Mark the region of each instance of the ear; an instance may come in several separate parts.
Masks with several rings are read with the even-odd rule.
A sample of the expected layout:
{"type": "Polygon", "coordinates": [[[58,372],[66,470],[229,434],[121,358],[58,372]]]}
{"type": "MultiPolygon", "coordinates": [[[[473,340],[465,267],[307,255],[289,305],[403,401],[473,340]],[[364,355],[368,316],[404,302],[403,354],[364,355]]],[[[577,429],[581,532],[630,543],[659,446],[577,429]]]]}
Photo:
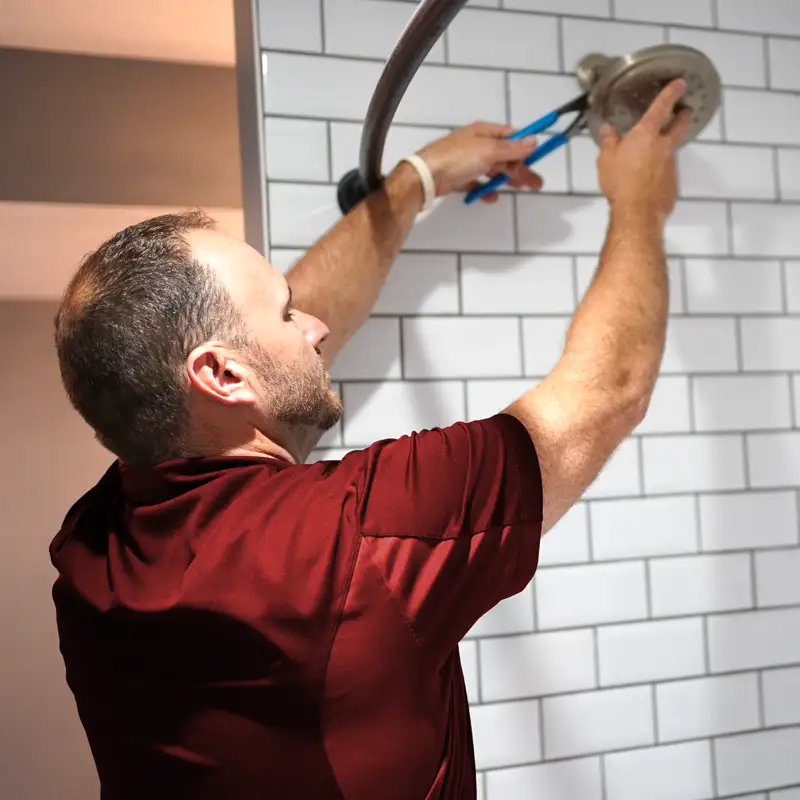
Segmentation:
{"type": "Polygon", "coordinates": [[[230,350],[220,345],[208,343],[195,348],[190,354],[187,360],[187,372],[191,387],[205,396],[227,405],[250,404],[255,403],[255,396],[251,388],[248,371],[230,350]]]}

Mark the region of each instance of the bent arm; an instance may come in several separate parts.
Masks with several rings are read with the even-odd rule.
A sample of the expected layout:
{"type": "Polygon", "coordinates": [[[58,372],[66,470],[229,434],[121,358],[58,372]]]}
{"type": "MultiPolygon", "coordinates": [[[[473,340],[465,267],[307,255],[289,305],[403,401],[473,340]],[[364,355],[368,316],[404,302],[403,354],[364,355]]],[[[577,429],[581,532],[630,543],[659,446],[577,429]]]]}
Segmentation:
{"type": "Polygon", "coordinates": [[[309,250],[287,274],[287,280],[292,289],[295,307],[324,321],[330,329],[330,336],[319,346],[328,367],[343,346],[367,319],[377,299],[386,277],[423,203],[423,194],[419,179],[413,167],[403,161],[388,175],[383,186],[358,205],[309,250]]]}

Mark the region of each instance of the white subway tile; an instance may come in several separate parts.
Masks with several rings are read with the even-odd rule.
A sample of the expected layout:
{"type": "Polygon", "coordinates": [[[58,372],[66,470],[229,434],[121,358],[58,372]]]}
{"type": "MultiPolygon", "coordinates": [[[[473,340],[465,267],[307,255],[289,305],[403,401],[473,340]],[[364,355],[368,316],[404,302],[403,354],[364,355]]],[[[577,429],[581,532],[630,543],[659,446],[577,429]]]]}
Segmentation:
{"type": "Polygon", "coordinates": [[[478,655],[478,646],[476,641],[465,641],[459,642],[459,652],[468,698],[469,704],[475,704],[479,702],[478,655]]]}
{"type": "Polygon", "coordinates": [[[747,436],[747,449],[751,486],[764,488],[794,486],[800,485],[800,432],[787,432],[783,433],[773,433],[753,434],[747,436]]]}
{"type": "Polygon", "coordinates": [[[583,496],[588,499],[593,499],[637,495],[641,493],[640,480],[640,468],[639,451],[636,439],[629,438],[620,445],[607,462],[594,482],[588,487],[583,496]]]}
{"type": "Polygon", "coordinates": [[[467,400],[468,420],[476,420],[485,419],[501,412],[516,400],[536,385],[536,380],[525,379],[468,380],[467,385],[467,400]]]}
{"type": "Polygon", "coordinates": [[[780,187],[780,197],[784,200],[796,200],[800,199],[800,150],[779,148],[778,151],[778,175],[780,187]]]}
{"type": "Polygon", "coordinates": [[[491,256],[465,255],[462,259],[461,281],[464,313],[477,314],[506,313],[510,314],[571,313],[575,308],[572,262],[571,258],[564,256],[491,256]]]}
{"type": "Polygon", "coordinates": [[[530,583],[522,591],[503,600],[492,608],[472,626],[467,636],[472,638],[531,632],[534,628],[534,610],[533,591],[530,583]]]}
{"type": "Polygon", "coordinates": [[[393,382],[344,384],[343,389],[343,401],[345,410],[343,438],[347,446],[364,446],[385,438],[397,438],[415,431],[447,426],[464,418],[463,383],[454,381],[409,383],[393,382]]]}
{"type": "Polygon", "coordinates": [[[718,110],[703,130],[699,133],[697,137],[699,141],[719,141],[723,140],[722,129],[722,112],[718,110]]]}
{"type": "Polygon", "coordinates": [[[573,196],[555,196],[521,194],[517,197],[519,240],[519,249],[524,252],[596,253],[600,251],[606,234],[608,219],[608,205],[605,199],[573,196]]]}
{"type": "Polygon", "coordinates": [[[709,742],[691,742],[680,744],[663,746],[610,754],[605,758],[606,772],[607,800],[641,800],[645,797],[655,800],[705,800],[714,796],[712,773],[711,747],[709,742]]]}
{"type": "Polygon", "coordinates": [[[770,86],[774,89],[782,89],[795,91],[800,89],[800,76],[798,76],[798,63],[800,63],[800,41],[787,39],[768,38],[770,86]]]}
{"type": "Polygon", "coordinates": [[[778,550],[756,553],[755,558],[757,597],[759,607],[800,604],[800,549],[792,550],[778,550]]]}
{"type": "Polygon", "coordinates": [[[283,0],[257,0],[257,11],[259,30],[259,41],[262,48],[284,50],[321,51],[322,47],[320,5],[318,0],[292,0],[291,4],[283,0]]]}
{"type": "Polygon", "coordinates": [[[571,187],[574,192],[593,194],[600,194],[597,164],[599,149],[593,138],[589,136],[576,136],[569,144],[567,149],[570,163],[571,181],[571,187]]]}
{"type": "Polygon", "coordinates": [[[585,562],[589,561],[588,520],[588,514],[587,503],[578,503],[571,508],[553,527],[541,540],[540,549],[539,566],[550,566],[585,562]]]}
{"type": "Polygon", "coordinates": [[[776,184],[772,149],[740,145],[692,142],[679,150],[678,155],[680,196],[687,198],[755,199],[773,199],[776,195],[776,184]]]}
{"type": "Polygon", "coordinates": [[[787,35],[800,35],[800,9],[790,0],[760,0],[756,4],[750,0],[722,0],[719,4],[718,24],[720,28],[787,35]]]}
{"type": "Polygon", "coordinates": [[[544,726],[544,753],[548,760],[611,750],[653,744],[653,711],[649,687],[633,687],[546,698],[541,702],[544,726]]]}
{"type": "Polygon", "coordinates": [[[584,758],[492,771],[487,774],[488,800],[529,800],[533,797],[590,800],[602,800],[603,795],[600,762],[600,758],[584,758]]]}
{"type": "Polygon", "coordinates": [[[685,263],[688,312],[693,313],[747,313],[782,312],[782,291],[779,261],[736,260],[728,259],[687,259],[685,263]]]}
{"type": "Polygon", "coordinates": [[[800,370],[800,349],[795,344],[800,336],[800,318],[772,317],[770,318],[744,318],[741,322],[743,365],[745,370],[764,371],[800,370]]]}
{"type": "Polygon", "coordinates": [[[269,53],[262,56],[264,100],[264,110],[266,114],[298,115],[323,119],[336,118],[363,120],[371,97],[384,65],[378,62],[284,53],[269,53]]]}
{"type": "Polygon", "coordinates": [[[642,562],[623,563],[560,567],[551,567],[540,569],[533,583],[536,594],[539,629],[560,628],[642,619],[647,615],[644,566],[642,562]]]}
{"type": "Polygon", "coordinates": [[[399,320],[395,318],[372,318],[367,320],[343,348],[333,363],[330,370],[331,377],[338,380],[359,380],[396,379],[401,377],[400,362],[400,329],[399,320]]]}
{"type": "Polygon", "coordinates": [[[669,255],[725,255],[729,253],[728,236],[728,221],[725,203],[693,200],[679,200],[665,226],[665,249],[669,255]]]}
{"type": "Polygon", "coordinates": [[[800,311],[800,261],[789,261],[784,263],[787,301],[787,308],[790,313],[795,313],[800,311]]]}
{"type": "Polygon", "coordinates": [[[745,89],[725,89],[722,110],[725,121],[726,136],[729,141],[763,144],[800,144],[800,138],[800,98],[793,94],[745,89]]]}
{"type": "Polygon", "coordinates": [[[751,492],[736,494],[705,495],[700,497],[701,534],[702,548],[707,551],[742,549],[786,546],[798,543],[798,525],[797,500],[794,491],[778,492],[751,492]]]}
{"type": "Polygon", "coordinates": [[[661,366],[662,373],[724,372],[736,371],[738,365],[736,343],[735,321],[731,318],[722,318],[682,317],[669,320],[665,350],[661,366]]]}
{"type": "Polygon", "coordinates": [[[487,702],[584,690],[596,687],[593,632],[588,630],[582,630],[489,639],[482,642],[480,652],[483,699],[487,702]]]}
{"type": "MultiPolygon", "coordinates": [[[[708,632],[711,672],[725,672],[800,663],[800,637],[791,634],[800,627],[800,608],[764,610],[708,617],[708,632]]],[[[748,790],[744,786],[740,791],[748,790]]]]}
{"type": "Polygon", "coordinates": [[[606,17],[610,16],[610,7],[609,0],[504,0],[503,7],[509,9],[518,9],[527,11],[548,12],[567,15],[590,16],[599,16],[606,17]]]}
{"type": "MultiPolygon", "coordinates": [[[[667,259],[670,288],[669,309],[671,314],[684,312],[683,295],[683,277],[680,260],[675,258],[667,259]]],[[[599,258],[594,256],[580,256],[576,258],[577,268],[577,290],[579,299],[583,298],[590,284],[597,269],[599,258]]]]}
{"type": "Polygon", "coordinates": [[[324,121],[301,120],[272,117],[267,117],[264,122],[265,136],[266,171],[269,180],[287,180],[328,181],[329,177],[327,125],[324,121]]]}
{"type": "Polygon", "coordinates": [[[762,37],[744,34],[699,30],[688,28],[670,28],[667,35],[670,42],[687,45],[703,52],[711,59],[720,75],[723,84],[727,85],[751,87],[762,87],[766,85],[764,46],[762,37]]]}
{"type": "Polygon", "coordinates": [[[374,309],[375,313],[392,314],[457,314],[459,309],[457,262],[456,256],[447,254],[418,254],[402,253],[397,258],[384,284],[374,309]]]}
{"type": "Polygon", "coordinates": [[[504,74],[500,71],[494,71],[429,65],[420,67],[397,109],[396,120],[400,122],[423,124],[462,126],[477,120],[484,120],[503,123],[507,117],[504,74]]]}
{"type": "Polygon", "coordinates": [[[274,183],[269,183],[269,238],[272,246],[302,247],[312,245],[334,225],[339,222],[342,216],[337,203],[335,186],[274,183]]]}
{"type": "Polygon", "coordinates": [[[615,0],[615,17],[622,19],[632,19],[660,23],[675,23],[696,26],[713,26],[713,19],[711,5],[711,0],[673,0],[669,4],[655,3],[643,3],[639,0],[615,0]]]}
{"type": "Polygon", "coordinates": [[[652,612],[654,616],[674,616],[750,608],[754,604],[750,556],[744,552],[718,555],[700,555],[652,560],[650,564],[650,582],[652,597],[652,612]]]}
{"type": "MultiPolygon", "coordinates": [[[[391,125],[386,139],[382,161],[382,173],[387,174],[397,165],[401,158],[418,151],[434,141],[448,134],[449,128],[418,127],[407,125],[391,125]]],[[[343,122],[331,122],[331,150],[333,179],[338,182],[343,175],[359,166],[360,146],[363,126],[359,123],[343,122]]]]}
{"type": "Polygon", "coordinates": [[[519,375],[521,371],[520,337],[518,320],[511,318],[456,317],[451,318],[419,317],[402,320],[405,377],[416,378],[500,377],[519,375]]]}
{"type": "MultiPolygon", "coordinates": [[[[542,192],[546,194],[555,193],[569,193],[568,164],[568,147],[560,147],[538,162],[531,167],[540,177],[543,181],[542,192]]],[[[547,134],[539,134],[537,141],[541,145],[551,137],[547,134]]]]}
{"type": "Polygon", "coordinates": [[[800,724],[800,668],[793,667],[788,669],[769,670],[762,672],[762,681],[764,697],[764,703],[765,725],[770,726],[776,726],[800,724]]]}
{"type": "Polygon", "coordinates": [[[796,757],[800,749],[800,728],[787,729],[746,734],[719,739],[714,742],[718,790],[721,795],[762,789],[774,786],[779,787],[800,782],[800,760],[796,757]]]}
{"type": "Polygon", "coordinates": [[[697,675],[704,673],[704,638],[701,618],[690,619],[605,626],[598,630],[599,673],[601,686],[638,683],[697,675]]]}
{"type": "Polygon", "coordinates": [[[271,248],[269,258],[270,263],[283,274],[286,275],[289,271],[306,253],[306,249],[293,249],[271,248]]]}
{"type": "Polygon", "coordinates": [[[757,677],[755,673],[748,673],[667,683],[656,686],[656,695],[659,737],[660,741],[668,742],[720,735],[759,728],[759,702],[757,677]]]}
{"type": "Polygon", "coordinates": [[[464,252],[475,251],[510,252],[514,250],[513,204],[511,195],[503,194],[496,203],[487,205],[465,205],[462,196],[453,196],[441,202],[432,210],[418,219],[405,243],[405,250],[437,250],[464,252]]]}
{"type": "Polygon", "coordinates": [[[797,231],[800,226],[800,205],[795,205],[732,203],[734,249],[735,255],[764,257],[777,256],[800,256],[800,239],[797,235],[797,231]]]}
{"type": "Polygon", "coordinates": [[[539,719],[540,709],[538,700],[521,701],[477,706],[471,709],[476,766],[478,770],[528,763],[541,760],[542,749],[539,732],[539,719]]]}
{"type": "MultiPolygon", "coordinates": [[[[581,89],[575,78],[567,75],[547,75],[511,72],[509,76],[510,124],[517,128],[525,126],[581,94],[581,89]]],[[[553,130],[564,130],[560,123],[553,130]]],[[[564,119],[568,122],[571,117],[564,119]]]]}
{"type": "Polygon", "coordinates": [[[792,427],[789,379],[787,375],[740,375],[733,376],[695,377],[693,381],[693,391],[696,427],[698,431],[760,430],[792,427]]]}
{"type": "Polygon", "coordinates": [[[566,334],[571,322],[571,317],[539,317],[523,319],[523,340],[524,370],[526,375],[533,376],[545,376],[550,372],[562,355],[566,334]]]}
{"type": "Polygon", "coordinates": [[[660,433],[689,432],[691,424],[689,400],[689,385],[688,378],[681,376],[661,376],[657,379],[646,417],[636,428],[635,433],[660,433]]]}
{"type": "Polygon", "coordinates": [[[545,70],[558,71],[559,66],[557,21],[555,17],[546,17],[502,11],[494,11],[475,9],[464,9],[458,13],[447,29],[448,57],[450,63],[457,64],[515,69],[545,70]]]}
{"type": "Polygon", "coordinates": [[[745,488],[742,440],[738,435],[697,435],[685,436],[675,435],[666,437],[654,436],[644,437],[642,441],[644,481],[645,492],[649,494],[709,491],[745,488]]]}
{"type": "MultiPolygon", "coordinates": [[[[413,9],[398,3],[372,0],[324,0],[325,42],[325,52],[337,55],[387,59],[411,17],[413,9]]],[[[427,59],[432,62],[444,62],[444,48],[441,38],[432,48],[427,59]]]]}
{"type": "Polygon", "coordinates": [[[687,496],[602,501],[592,502],[590,506],[591,530],[594,560],[612,560],[697,552],[697,528],[694,499],[687,496]]]}
{"type": "MultiPolygon", "coordinates": [[[[572,19],[567,17],[562,20],[564,51],[564,68],[570,72],[575,71],[581,59],[588,53],[599,52],[612,56],[623,56],[643,48],[663,43],[665,35],[664,28],[646,25],[594,20],[572,19]]],[[[617,16],[621,17],[628,16],[620,13],[617,8],[617,16]]]]}
{"type": "MultiPolygon", "coordinates": [[[[800,785],[796,788],[791,788],[769,792],[769,800],[800,800],[800,785]]],[[[764,796],[754,797],[754,800],[763,800],[764,796]]]]}

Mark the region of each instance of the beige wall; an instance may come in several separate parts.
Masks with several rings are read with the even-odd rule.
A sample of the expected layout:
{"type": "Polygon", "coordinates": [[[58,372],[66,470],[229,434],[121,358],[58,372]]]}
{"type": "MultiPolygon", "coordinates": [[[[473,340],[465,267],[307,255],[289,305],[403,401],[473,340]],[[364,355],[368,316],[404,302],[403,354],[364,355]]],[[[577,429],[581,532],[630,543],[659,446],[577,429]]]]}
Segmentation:
{"type": "Polygon", "coordinates": [[[4,800],[87,800],[98,796],[98,784],[91,757],[71,695],[65,684],[50,593],[55,574],[49,560],[48,547],[69,505],[99,477],[112,458],[94,440],[90,431],[71,407],[62,391],[51,337],[54,303],[0,303],[0,333],[6,389],[0,401],[3,438],[0,462],[0,507],[3,511],[2,554],[0,561],[0,724],[0,797],[4,800]]]}

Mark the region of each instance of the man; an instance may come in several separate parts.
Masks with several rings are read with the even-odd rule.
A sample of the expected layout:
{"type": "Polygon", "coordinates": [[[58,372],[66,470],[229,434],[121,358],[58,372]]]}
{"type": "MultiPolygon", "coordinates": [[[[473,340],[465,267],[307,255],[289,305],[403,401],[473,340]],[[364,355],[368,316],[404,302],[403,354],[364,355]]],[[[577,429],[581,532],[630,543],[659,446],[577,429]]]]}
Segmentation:
{"type": "MultiPolygon", "coordinates": [[[[296,798],[403,799],[476,797],[469,713],[457,645],[473,624],[499,601],[522,590],[535,574],[541,536],[573,505],[647,408],[664,347],[668,291],[661,232],[677,195],[673,152],[685,134],[686,119],[671,114],[686,85],[676,81],[663,91],[643,119],[624,139],[606,128],[599,158],[600,185],[610,204],[610,224],[598,271],[572,322],[562,358],[546,380],[490,419],[378,442],[335,463],[302,464],[322,431],[336,423],[341,409],[324,369],[366,317],[422,203],[424,180],[404,162],[301,260],[285,279],[244,243],[224,236],[200,213],[159,218],[125,229],[85,259],[65,294],[55,325],[62,377],[71,401],[118,459],[95,487],[72,507],[50,551],[58,576],[53,593],[67,674],[97,767],[107,800],[296,798]]],[[[500,169],[510,173],[516,186],[538,187],[541,181],[522,164],[534,144],[506,141],[510,128],[482,123],[455,132],[420,151],[440,197],[500,169]]]]}

